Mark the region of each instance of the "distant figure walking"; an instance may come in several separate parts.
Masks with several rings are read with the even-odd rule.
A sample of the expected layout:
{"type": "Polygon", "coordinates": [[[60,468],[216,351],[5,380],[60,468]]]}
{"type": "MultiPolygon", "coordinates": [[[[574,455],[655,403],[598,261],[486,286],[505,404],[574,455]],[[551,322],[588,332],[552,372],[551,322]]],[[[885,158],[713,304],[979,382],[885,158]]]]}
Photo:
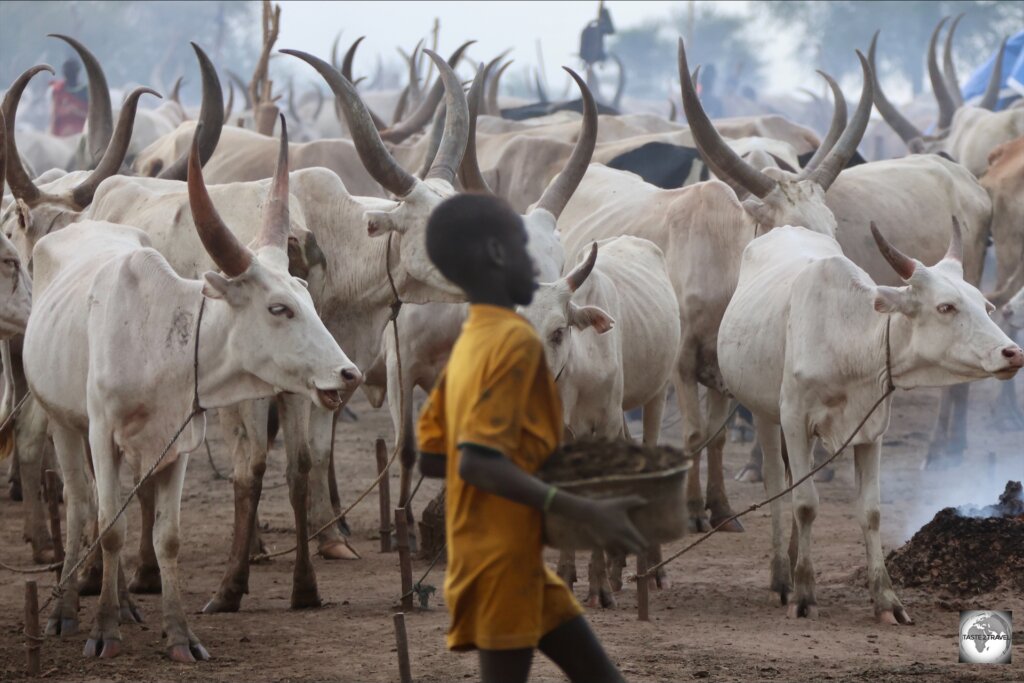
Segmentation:
{"type": "Polygon", "coordinates": [[[78,76],[80,67],[77,61],[73,59],[67,59],[62,66],[63,79],[57,79],[51,83],[53,103],[50,128],[51,134],[61,137],[68,136],[82,132],[87,118],[88,108],[88,100],[87,85],[79,82],[78,76]]]}
{"type": "Polygon", "coordinates": [[[593,64],[602,62],[608,58],[604,46],[604,37],[616,33],[608,10],[604,7],[602,2],[599,7],[598,18],[588,23],[581,34],[579,55],[589,69],[593,64]]]}

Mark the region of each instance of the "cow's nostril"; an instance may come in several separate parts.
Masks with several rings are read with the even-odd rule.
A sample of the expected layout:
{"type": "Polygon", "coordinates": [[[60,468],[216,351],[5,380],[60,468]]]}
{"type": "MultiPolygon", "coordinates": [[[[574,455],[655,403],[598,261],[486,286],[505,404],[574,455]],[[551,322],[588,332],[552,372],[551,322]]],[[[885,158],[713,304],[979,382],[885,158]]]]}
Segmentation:
{"type": "Polygon", "coordinates": [[[1007,347],[1002,350],[1002,354],[1005,358],[1012,359],[1021,356],[1024,352],[1020,347],[1012,346],[1014,347],[1007,347]]]}

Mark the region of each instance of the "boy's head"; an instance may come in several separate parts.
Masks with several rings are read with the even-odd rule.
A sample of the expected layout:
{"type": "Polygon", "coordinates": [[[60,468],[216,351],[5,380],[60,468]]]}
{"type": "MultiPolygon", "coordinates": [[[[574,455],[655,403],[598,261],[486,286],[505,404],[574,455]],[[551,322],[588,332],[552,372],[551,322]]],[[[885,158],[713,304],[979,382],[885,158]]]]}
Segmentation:
{"type": "Polygon", "coordinates": [[[436,207],[429,218],[426,233],[426,247],[429,258],[442,275],[465,291],[471,302],[481,299],[491,302],[502,302],[510,306],[524,306],[530,303],[537,288],[537,272],[527,249],[528,236],[520,216],[502,199],[490,195],[460,194],[446,200],[436,207]]]}

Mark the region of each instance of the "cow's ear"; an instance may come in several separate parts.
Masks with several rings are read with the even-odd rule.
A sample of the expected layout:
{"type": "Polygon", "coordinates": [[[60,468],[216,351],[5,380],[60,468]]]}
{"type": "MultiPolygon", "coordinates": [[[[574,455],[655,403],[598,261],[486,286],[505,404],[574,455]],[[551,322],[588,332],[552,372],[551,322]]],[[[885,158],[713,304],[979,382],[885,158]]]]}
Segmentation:
{"type": "Polygon", "coordinates": [[[364,214],[367,221],[368,233],[369,237],[377,237],[393,231],[398,231],[398,228],[390,213],[382,211],[368,211],[364,214]]]}
{"type": "Polygon", "coordinates": [[[614,320],[610,315],[600,308],[595,306],[577,306],[574,304],[570,304],[569,311],[569,319],[570,325],[582,330],[592,326],[598,334],[603,334],[611,330],[614,326],[614,320]]]}
{"type": "Polygon", "coordinates": [[[875,288],[875,294],[873,304],[875,310],[881,313],[901,313],[905,315],[911,315],[915,309],[915,307],[906,288],[899,288],[884,286],[880,286],[875,288]]]}
{"type": "Polygon", "coordinates": [[[220,299],[224,300],[233,307],[241,307],[249,301],[249,297],[244,288],[238,281],[232,281],[216,271],[206,271],[204,275],[203,295],[211,299],[220,299]]]}

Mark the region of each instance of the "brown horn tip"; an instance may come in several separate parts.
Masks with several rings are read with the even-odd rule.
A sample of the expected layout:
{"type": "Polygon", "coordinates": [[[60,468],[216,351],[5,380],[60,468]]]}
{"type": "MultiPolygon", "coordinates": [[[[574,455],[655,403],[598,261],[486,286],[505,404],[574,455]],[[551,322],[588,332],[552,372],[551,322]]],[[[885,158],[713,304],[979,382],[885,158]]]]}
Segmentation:
{"type": "Polygon", "coordinates": [[[463,187],[466,191],[488,194],[494,194],[484,178],[480,169],[476,149],[476,126],[485,84],[490,70],[494,62],[490,62],[486,65],[480,64],[472,84],[467,98],[469,109],[469,126],[465,151],[459,170],[459,177],[463,187]]]}
{"type": "Polygon", "coordinates": [[[74,49],[84,65],[88,81],[88,93],[89,99],[87,115],[87,152],[90,157],[87,161],[90,165],[98,163],[109,143],[113,132],[114,123],[110,92],[105,75],[99,61],[87,47],[75,38],[62,34],[53,33],[47,35],[64,41],[74,49]]]}
{"type": "Polygon", "coordinates": [[[913,275],[916,269],[916,265],[914,261],[888,242],[877,227],[874,221],[870,221],[870,230],[877,246],[881,254],[899,276],[905,281],[910,279],[913,275]]]}
{"type": "Polygon", "coordinates": [[[583,103],[583,120],[580,133],[572,152],[562,171],[541,196],[536,208],[547,210],[558,219],[582,180],[590,164],[597,140],[598,124],[597,106],[593,95],[583,79],[573,70],[563,66],[563,68],[575,81],[580,90],[583,103]]]}
{"type": "MultiPolygon", "coordinates": [[[[219,141],[224,121],[225,107],[223,99],[223,93],[217,72],[211,60],[196,42],[189,43],[195,52],[201,73],[202,85],[202,101],[198,120],[202,125],[203,134],[199,140],[201,164],[205,164],[212,156],[219,141]]],[[[184,154],[158,174],[158,178],[181,180],[187,175],[188,158],[184,154]]]]}
{"type": "Polygon", "coordinates": [[[979,107],[992,111],[994,111],[998,102],[1002,76],[1002,68],[1008,36],[1004,36],[996,55],[989,81],[982,97],[978,104],[979,107]]]}
{"type": "Polygon", "coordinates": [[[872,108],[873,96],[873,75],[867,59],[858,49],[856,53],[862,67],[863,79],[862,93],[857,108],[839,139],[822,162],[808,177],[827,191],[856,151],[866,129],[872,108]]]}
{"type": "Polygon", "coordinates": [[[265,246],[275,247],[283,250],[287,250],[287,241],[290,231],[288,154],[289,150],[287,124],[284,114],[279,114],[281,129],[278,160],[274,177],[263,212],[262,228],[256,242],[257,248],[265,246]]]}
{"type": "Polygon", "coordinates": [[[197,232],[207,252],[216,265],[229,277],[237,277],[246,271],[252,263],[252,253],[242,245],[224,223],[213,204],[203,180],[199,138],[203,124],[199,123],[194,134],[188,158],[187,183],[190,207],[197,232]]]}
{"type": "Polygon", "coordinates": [[[575,267],[566,277],[566,281],[570,291],[575,292],[582,286],[592,272],[595,265],[598,253],[598,246],[597,242],[593,242],[587,257],[583,262],[575,267]]]}
{"type": "Polygon", "coordinates": [[[929,78],[939,110],[939,115],[937,126],[940,131],[949,127],[956,107],[954,102],[946,87],[943,75],[939,69],[936,55],[938,35],[950,17],[946,16],[941,18],[932,32],[928,47],[927,66],[929,78]]]}
{"type": "Polygon", "coordinates": [[[435,63],[445,90],[446,102],[445,124],[436,157],[427,174],[426,179],[437,178],[453,184],[464,155],[469,127],[469,107],[461,84],[451,65],[436,53],[428,49],[424,49],[424,53],[435,63]]]}
{"type": "Polygon", "coordinates": [[[875,108],[894,132],[909,146],[924,135],[917,127],[901,114],[897,108],[889,101],[881,87],[879,73],[876,61],[876,49],[880,30],[876,30],[872,38],[868,53],[868,62],[872,74],[873,96],[875,108]]]}
{"type": "Polygon", "coordinates": [[[29,68],[17,78],[4,95],[1,110],[5,120],[6,153],[5,170],[8,184],[14,196],[32,206],[39,202],[44,196],[34,183],[23,165],[18,152],[15,134],[17,108],[22,94],[29,81],[37,74],[43,71],[55,74],[54,69],[46,63],[29,68]]]}
{"type": "Polygon", "coordinates": [[[360,36],[351,45],[344,56],[341,68],[342,75],[350,81],[353,81],[352,73],[352,69],[356,52],[359,45],[364,40],[366,36],[360,36]]]}

